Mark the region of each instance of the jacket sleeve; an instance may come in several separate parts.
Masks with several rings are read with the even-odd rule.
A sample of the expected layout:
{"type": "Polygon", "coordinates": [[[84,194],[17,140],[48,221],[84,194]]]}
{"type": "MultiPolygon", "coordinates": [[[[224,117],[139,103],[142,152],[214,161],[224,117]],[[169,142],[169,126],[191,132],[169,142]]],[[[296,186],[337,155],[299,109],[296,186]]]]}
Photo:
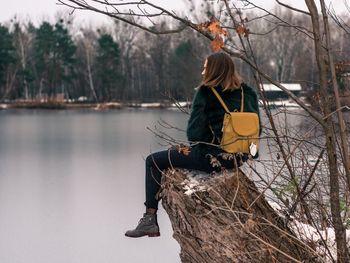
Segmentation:
{"type": "Polygon", "coordinates": [[[196,93],[193,100],[192,105],[190,117],[188,121],[187,130],[187,137],[189,142],[193,142],[208,141],[211,133],[208,122],[207,116],[205,112],[206,101],[203,92],[203,91],[200,87],[196,93]]]}
{"type": "MultiPolygon", "coordinates": [[[[262,131],[261,118],[259,108],[259,102],[257,93],[251,88],[250,87],[246,89],[249,94],[249,100],[245,100],[245,106],[247,101],[247,109],[249,109],[249,111],[254,112],[258,114],[259,122],[259,136],[261,136],[262,131]]],[[[259,156],[259,150],[256,155],[252,158],[257,159],[259,156]]]]}
{"type": "Polygon", "coordinates": [[[253,98],[254,98],[252,102],[252,107],[255,113],[256,112],[258,114],[259,120],[259,136],[261,135],[262,131],[261,119],[259,107],[258,95],[257,94],[254,90],[253,93],[253,98]]]}
{"type": "Polygon", "coordinates": [[[244,89],[249,95],[249,99],[245,100],[244,104],[246,109],[249,109],[249,111],[257,113],[259,118],[259,127],[260,127],[259,131],[259,135],[261,135],[262,131],[261,118],[259,109],[259,105],[258,96],[256,92],[250,87],[245,85],[247,87],[244,89]]]}

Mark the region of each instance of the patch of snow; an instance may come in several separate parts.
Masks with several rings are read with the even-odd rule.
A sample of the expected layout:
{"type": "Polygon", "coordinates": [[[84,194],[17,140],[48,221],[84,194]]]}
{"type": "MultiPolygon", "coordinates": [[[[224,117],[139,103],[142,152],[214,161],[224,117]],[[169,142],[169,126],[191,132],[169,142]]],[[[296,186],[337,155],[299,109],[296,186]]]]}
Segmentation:
{"type": "MultiPolygon", "coordinates": [[[[315,250],[320,257],[324,258],[324,262],[334,262],[331,257],[327,251],[326,247],[327,247],[335,261],[337,258],[337,252],[335,238],[335,232],[333,228],[327,228],[324,230],[318,230],[314,227],[308,224],[303,223],[295,219],[290,223],[291,228],[300,240],[302,240],[309,244],[312,243],[316,245],[315,250]]],[[[279,214],[282,216],[284,215],[280,213],[282,209],[280,205],[272,201],[268,201],[272,208],[279,214]]],[[[349,228],[346,232],[346,239],[349,249],[350,247],[350,232],[349,228]]]]}
{"type": "Polygon", "coordinates": [[[189,196],[198,191],[205,191],[206,189],[207,188],[203,185],[200,185],[200,184],[197,180],[192,177],[188,177],[190,178],[184,180],[181,184],[184,187],[182,188],[186,191],[184,193],[189,196]]]}
{"type": "Polygon", "coordinates": [[[144,108],[148,108],[159,107],[161,106],[161,103],[142,103],[141,102],[140,107],[144,108]]]}
{"type": "Polygon", "coordinates": [[[88,100],[89,99],[85,96],[81,96],[77,99],[79,102],[83,102],[88,100]]]}
{"type": "MultiPolygon", "coordinates": [[[[324,262],[334,262],[333,259],[337,261],[337,246],[335,240],[335,232],[333,228],[329,227],[323,230],[318,230],[314,227],[308,224],[303,223],[295,219],[290,223],[291,228],[300,240],[302,240],[307,244],[311,243],[315,245],[314,249],[320,257],[324,258],[324,262]],[[329,254],[330,251],[331,257],[329,254]],[[327,248],[329,251],[328,253],[327,248]]],[[[269,203],[274,210],[281,215],[281,211],[282,209],[280,205],[270,200],[269,203]]],[[[346,232],[346,241],[349,248],[350,248],[350,228],[346,232]]]]}
{"type": "Polygon", "coordinates": [[[297,103],[289,101],[290,100],[282,100],[280,101],[270,101],[269,104],[271,106],[278,107],[295,108],[300,108],[300,107],[297,103]]]}
{"type": "Polygon", "coordinates": [[[274,210],[280,212],[278,211],[282,210],[282,207],[277,203],[270,200],[270,201],[267,202],[270,204],[270,205],[274,210]]]}
{"type": "Polygon", "coordinates": [[[183,173],[189,178],[196,178],[197,182],[199,180],[208,178],[210,175],[211,174],[202,171],[194,170],[189,170],[183,169],[183,173]]]}
{"type": "Polygon", "coordinates": [[[324,230],[319,230],[319,233],[313,226],[294,220],[291,225],[293,230],[301,240],[314,243],[316,246],[316,251],[318,255],[324,258],[325,262],[333,262],[326,248],[327,247],[335,261],[337,257],[337,252],[335,238],[335,232],[333,228],[327,228],[324,230]],[[322,238],[324,241],[323,243],[322,238]]]}
{"type": "Polygon", "coordinates": [[[182,102],[173,103],[172,102],[171,107],[188,107],[191,103],[192,102],[184,101],[180,101],[182,102]]]}

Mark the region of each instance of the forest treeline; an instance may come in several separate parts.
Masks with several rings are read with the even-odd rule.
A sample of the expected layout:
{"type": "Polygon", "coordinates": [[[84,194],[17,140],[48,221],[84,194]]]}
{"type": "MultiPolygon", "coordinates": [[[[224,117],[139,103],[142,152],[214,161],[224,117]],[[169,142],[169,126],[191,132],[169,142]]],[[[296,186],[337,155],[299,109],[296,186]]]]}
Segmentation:
{"type": "MultiPolygon", "coordinates": [[[[171,99],[190,100],[196,86],[200,83],[203,60],[210,52],[210,42],[200,35],[185,29],[176,34],[166,35],[154,35],[118,21],[99,28],[82,27],[70,17],[62,16],[53,21],[43,21],[36,26],[30,21],[25,21],[14,17],[11,21],[0,24],[0,101],[27,100],[41,100],[64,95],[66,99],[74,100],[83,99],[100,102],[113,101],[155,101],[171,99]]],[[[305,36],[305,31],[297,31],[297,27],[308,27],[309,19],[302,15],[277,10],[286,21],[290,21],[291,27],[281,26],[279,22],[273,18],[248,20],[257,14],[247,15],[250,38],[258,65],[273,78],[281,82],[298,82],[303,79],[302,85],[306,90],[317,86],[317,66],[314,58],[312,38],[305,36]]],[[[350,36],[334,26],[335,59],[338,63],[349,62],[350,46],[350,36]]],[[[241,61],[237,61],[236,66],[246,82],[252,81],[253,71],[241,61]]],[[[174,26],[171,22],[164,20],[159,27],[170,28],[174,26]]],[[[227,37],[234,39],[238,36],[232,35],[227,37]]],[[[209,21],[204,17],[202,22],[209,21]]]]}

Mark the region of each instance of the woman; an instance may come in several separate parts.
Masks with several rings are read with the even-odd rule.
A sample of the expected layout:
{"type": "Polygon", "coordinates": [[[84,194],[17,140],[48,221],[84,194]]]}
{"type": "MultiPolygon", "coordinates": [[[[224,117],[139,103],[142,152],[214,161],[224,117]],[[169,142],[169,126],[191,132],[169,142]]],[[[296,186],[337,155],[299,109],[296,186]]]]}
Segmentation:
{"type": "Polygon", "coordinates": [[[158,201],[156,196],[160,186],[162,171],[170,167],[209,172],[220,170],[222,168],[232,169],[248,159],[246,155],[238,155],[232,160],[228,160],[223,156],[224,151],[219,147],[222,134],[222,130],[223,117],[225,112],[219,101],[215,96],[210,87],[214,87],[227,105],[230,111],[239,110],[241,103],[241,89],[243,89],[244,95],[244,107],[245,111],[259,113],[257,96],[253,89],[241,82],[240,77],[236,71],[232,60],[226,53],[215,53],[207,57],[204,63],[203,76],[203,80],[195,95],[192,106],[191,114],[188,122],[187,131],[188,141],[192,144],[188,151],[180,151],[174,148],[149,155],[146,160],[146,212],[135,229],[127,231],[125,235],[129,237],[141,237],[147,235],[150,237],[160,236],[156,213],[158,208],[158,201]],[[220,165],[214,167],[211,161],[214,156],[220,165]]]}

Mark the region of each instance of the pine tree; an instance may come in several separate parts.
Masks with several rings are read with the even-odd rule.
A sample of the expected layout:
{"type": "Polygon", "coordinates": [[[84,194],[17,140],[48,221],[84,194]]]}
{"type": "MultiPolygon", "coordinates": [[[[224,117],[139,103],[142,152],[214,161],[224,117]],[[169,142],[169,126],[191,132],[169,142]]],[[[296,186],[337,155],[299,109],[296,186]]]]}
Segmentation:
{"type": "Polygon", "coordinates": [[[192,44],[190,40],[180,42],[173,52],[170,59],[171,73],[173,81],[171,83],[171,91],[172,95],[175,99],[182,100],[190,100],[193,94],[193,88],[198,85],[200,79],[201,63],[194,54],[195,52],[192,44]],[[198,74],[188,74],[188,72],[195,72],[198,74]]]}
{"type": "Polygon", "coordinates": [[[4,98],[7,94],[9,92],[7,82],[7,74],[9,70],[9,66],[13,64],[15,64],[16,60],[15,47],[14,49],[13,41],[13,37],[11,33],[9,31],[7,27],[3,26],[0,23],[0,98],[4,98]]]}
{"type": "Polygon", "coordinates": [[[57,87],[60,87],[60,93],[66,93],[71,94],[69,87],[75,75],[74,66],[76,62],[75,54],[76,50],[76,46],[64,25],[62,20],[55,24],[54,36],[55,40],[54,51],[56,55],[56,66],[58,70],[56,78],[56,83],[57,87]]]}
{"type": "Polygon", "coordinates": [[[40,27],[36,30],[35,45],[35,49],[36,71],[37,71],[40,89],[39,94],[43,92],[48,94],[50,97],[58,93],[69,93],[69,89],[68,87],[74,75],[75,53],[76,47],[72,39],[64,25],[62,19],[53,26],[47,22],[43,22],[40,27]]]}
{"type": "Polygon", "coordinates": [[[96,75],[99,80],[98,89],[98,95],[102,101],[110,101],[113,99],[117,99],[121,97],[121,94],[118,94],[120,84],[122,83],[122,77],[120,73],[120,51],[118,43],[115,42],[110,34],[105,33],[100,36],[98,40],[98,44],[96,62],[96,75]]]}

